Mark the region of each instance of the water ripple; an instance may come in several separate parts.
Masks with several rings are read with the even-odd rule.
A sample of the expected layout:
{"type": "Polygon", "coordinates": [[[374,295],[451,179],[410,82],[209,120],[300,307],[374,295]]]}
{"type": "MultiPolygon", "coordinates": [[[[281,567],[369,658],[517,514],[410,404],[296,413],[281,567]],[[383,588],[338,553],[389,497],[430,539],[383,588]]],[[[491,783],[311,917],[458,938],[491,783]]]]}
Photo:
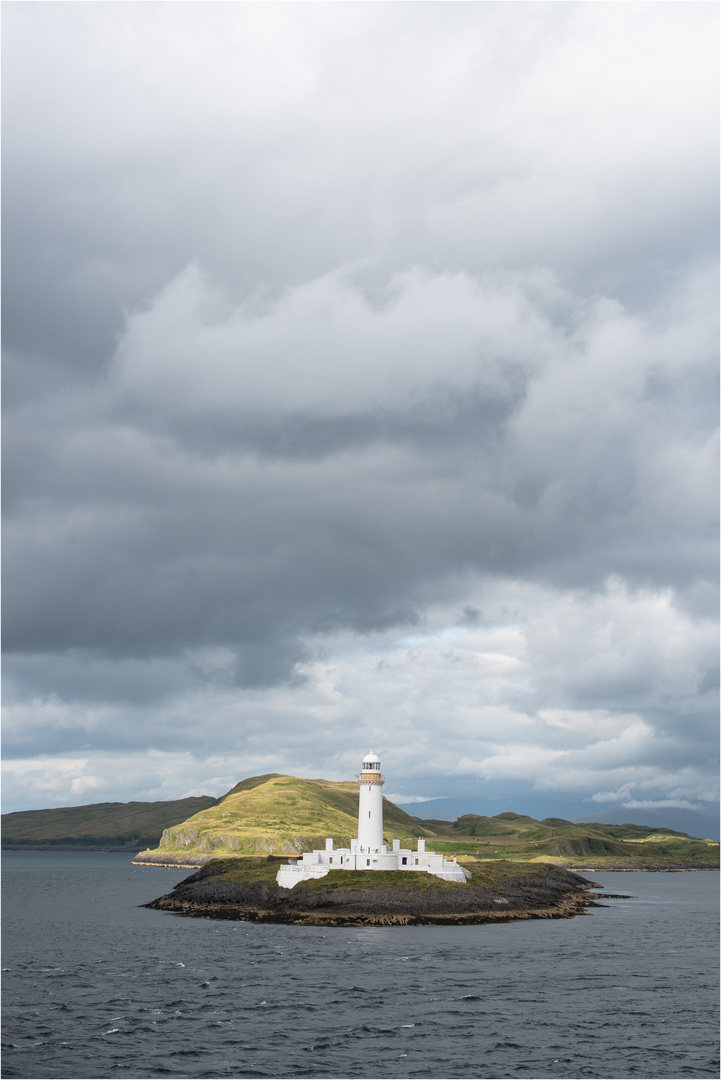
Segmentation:
{"type": "Polygon", "coordinates": [[[717,1076],[715,969],[709,952],[715,906],[715,875],[637,875],[633,890],[642,894],[645,878],[654,908],[627,903],[594,910],[588,918],[484,927],[407,927],[347,930],[187,920],[136,906],[176,884],[178,871],[131,867],[123,856],[95,857],[91,874],[87,854],[66,859],[63,873],[54,868],[52,918],[38,900],[15,852],[15,870],[5,871],[5,1078],[132,1077],[217,1078],[278,1077],[419,1078],[647,1077],[674,1078],[717,1076]]]}

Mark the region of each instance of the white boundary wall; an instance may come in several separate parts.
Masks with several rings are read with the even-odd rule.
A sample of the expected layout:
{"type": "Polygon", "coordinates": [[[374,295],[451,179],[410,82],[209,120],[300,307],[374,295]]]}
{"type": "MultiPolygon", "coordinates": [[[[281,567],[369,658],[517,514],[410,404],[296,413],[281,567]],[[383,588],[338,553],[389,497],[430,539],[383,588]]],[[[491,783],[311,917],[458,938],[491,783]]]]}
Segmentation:
{"type": "Polygon", "coordinates": [[[325,849],[305,853],[298,863],[281,864],[276,879],[279,887],[291,889],[301,881],[324,877],[332,869],[347,871],[370,871],[395,870],[430,873],[444,880],[466,882],[470,874],[457,864],[456,859],[448,862],[442,854],[425,850],[425,840],[419,837],[416,851],[400,848],[400,841],[394,838],[391,853],[383,842],[383,789],[384,779],[380,771],[380,759],[371,752],[363,760],[359,783],[359,795],[358,838],[351,841],[351,849],[334,849],[333,838],[327,838],[325,849]]]}
{"type": "Polygon", "coordinates": [[[294,864],[281,864],[276,877],[277,884],[282,888],[291,889],[301,881],[321,878],[329,874],[330,866],[294,864]]]}
{"type": "Polygon", "coordinates": [[[404,872],[426,872],[445,880],[466,882],[470,874],[454,860],[449,862],[440,854],[421,850],[414,852],[409,849],[399,849],[391,853],[385,850],[375,856],[346,849],[333,849],[328,847],[324,850],[316,850],[306,854],[297,863],[281,864],[276,879],[281,888],[292,888],[301,881],[324,877],[331,869],[352,872],[372,872],[382,870],[400,870],[404,872]]]}

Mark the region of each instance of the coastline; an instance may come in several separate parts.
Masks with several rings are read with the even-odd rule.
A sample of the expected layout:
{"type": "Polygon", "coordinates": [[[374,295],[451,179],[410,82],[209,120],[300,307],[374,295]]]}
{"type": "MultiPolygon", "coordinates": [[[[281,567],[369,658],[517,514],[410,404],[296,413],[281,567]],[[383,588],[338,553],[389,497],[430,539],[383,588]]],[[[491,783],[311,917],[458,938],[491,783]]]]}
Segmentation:
{"type": "Polygon", "coordinates": [[[172,867],[192,869],[200,869],[212,860],[212,856],[200,856],[193,860],[177,858],[171,855],[157,855],[153,853],[138,852],[132,860],[133,865],[155,866],[162,867],[172,867]]]}
{"type": "Polygon", "coordinates": [[[322,926],[465,925],[535,919],[571,918],[594,906],[603,906],[592,892],[601,885],[554,866],[530,869],[522,864],[509,864],[501,869],[476,868],[469,883],[445,882],[430,875],[375,872],[371,875],[351,875],[345,871],[334,871],[325,878],[300,884],[291,889],[282,889],[273,881],[277,863],[254,859],[255,866],[246,868],[221,862],[206,866],[179,883],[173,891],[143,906],[189,917],[322,926]]]}
{"type": "Polygon", "coordinates": [[[625,872],[632,873],[636,872],[653,873],[688,873],[708,871],[719,871],[719,866],[694,866],[690,867],[670,866],[625,866],[614,865],[601,867],[569,867],[574,873],[586,873],[625,872]]]}
{"type": "MultiPolygon", "coordinates": [[[[568,863],[538,863],[534,862],[524,863],[511,860],[498,860],[494,863],[500,867],[511,863],[515,865],[542,866],[565,870],[575,874],[617,872],[677,873],[713,870],[718,871],[720,866],[699,864],[694,866],[668,865],[664,866],[636,864],[631,866],[620,863],[614,863],[607,865],[579,866],[568,863]]],[[[138,852],[132,860],[134,865],[201,869],[214,860],[213,855],[201,855],[194,859],[175,857],[171,855],[160,855],[153,852],[138,852]]],[[[473,863],[463,864],[472,870],[473,863]]]]}

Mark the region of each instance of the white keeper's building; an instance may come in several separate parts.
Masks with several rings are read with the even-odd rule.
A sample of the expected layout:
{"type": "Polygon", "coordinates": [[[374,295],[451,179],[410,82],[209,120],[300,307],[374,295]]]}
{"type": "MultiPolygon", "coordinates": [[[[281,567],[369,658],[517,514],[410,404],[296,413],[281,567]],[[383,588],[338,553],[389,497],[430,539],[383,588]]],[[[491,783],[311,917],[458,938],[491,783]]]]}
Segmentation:
{"type": "Polygon", "coordinates": [[[392,870],[426,872],[445,880],[465,882],[469,875],[455,860],[446,860],[443,855],[425,849],[425,840],[419,837],[416,850],[401,849],[399,839],[393,839],[391,851],[383,841],[383,777],[380,770],[380,759],[373,753],[369,753],[363,760],[359,783],[358,838],[351,840],[351,848],[336,849],[332,838],[327,838],[325,849],[306,853],[295,863],[281,864],[277,874],[277,884],[284,888],[292,888],[300,881],[323,877],[332,869],[352,871],[392,870]]]}

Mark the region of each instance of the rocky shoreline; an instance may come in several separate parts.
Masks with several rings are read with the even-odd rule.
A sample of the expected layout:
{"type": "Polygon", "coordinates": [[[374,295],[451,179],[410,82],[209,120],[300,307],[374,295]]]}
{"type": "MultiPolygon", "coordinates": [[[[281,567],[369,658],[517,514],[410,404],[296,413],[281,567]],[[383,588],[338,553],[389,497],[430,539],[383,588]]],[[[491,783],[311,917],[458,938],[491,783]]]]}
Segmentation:
{"type": "Polygon", "coordinates": [[[204,867],[180,883],[173,891],[143,906],[193,917],[320,926],[461,925],[502,922],[525,919],[572,918],[592,906],[599,906],[598,898],[591,893],[598,885],[571,872],[553,866],[545,867],[542,872],[524,876],[522,869],[517,874],[489,884],[429,883],[425,874],[415,888],[413,882],[401,886],[381,884],[360,888],[349,882],[347,873],[339,870],[335,881],[299,885],[291,890],[281,889],[271,880],[229,880],[225,875],[227,864],[204,867]]]}
{"type": "Polygon", "coordinates": [[[165,854],[154,852],[147,852],[143,851],[136,855],[132,861],[134,865],[147,865],[163,867],[173,867],[193,869],[200,869],[213,859],[211,855],[188,858],[177,857],[169,854],[165,854]]]}
{"type": "MultiPolygon", "coordinates": [[[[631,863],[626,861],[592,866],[574,866],[570,864],[548,863],[548,867],[567,870],[575,874],[615,872],[678,873],[711,870],[718,870],[718,866],[712,866],[705,863],[671,863],[662,866],[645,864],[641,862],[631,863]]],[[[175,856],[154,851],[138,852],[132,860],[135,865],[144,865],[185,869],[199,869],[214,861],[213,855],[202,855],[189,857],[175,856]]]]}

